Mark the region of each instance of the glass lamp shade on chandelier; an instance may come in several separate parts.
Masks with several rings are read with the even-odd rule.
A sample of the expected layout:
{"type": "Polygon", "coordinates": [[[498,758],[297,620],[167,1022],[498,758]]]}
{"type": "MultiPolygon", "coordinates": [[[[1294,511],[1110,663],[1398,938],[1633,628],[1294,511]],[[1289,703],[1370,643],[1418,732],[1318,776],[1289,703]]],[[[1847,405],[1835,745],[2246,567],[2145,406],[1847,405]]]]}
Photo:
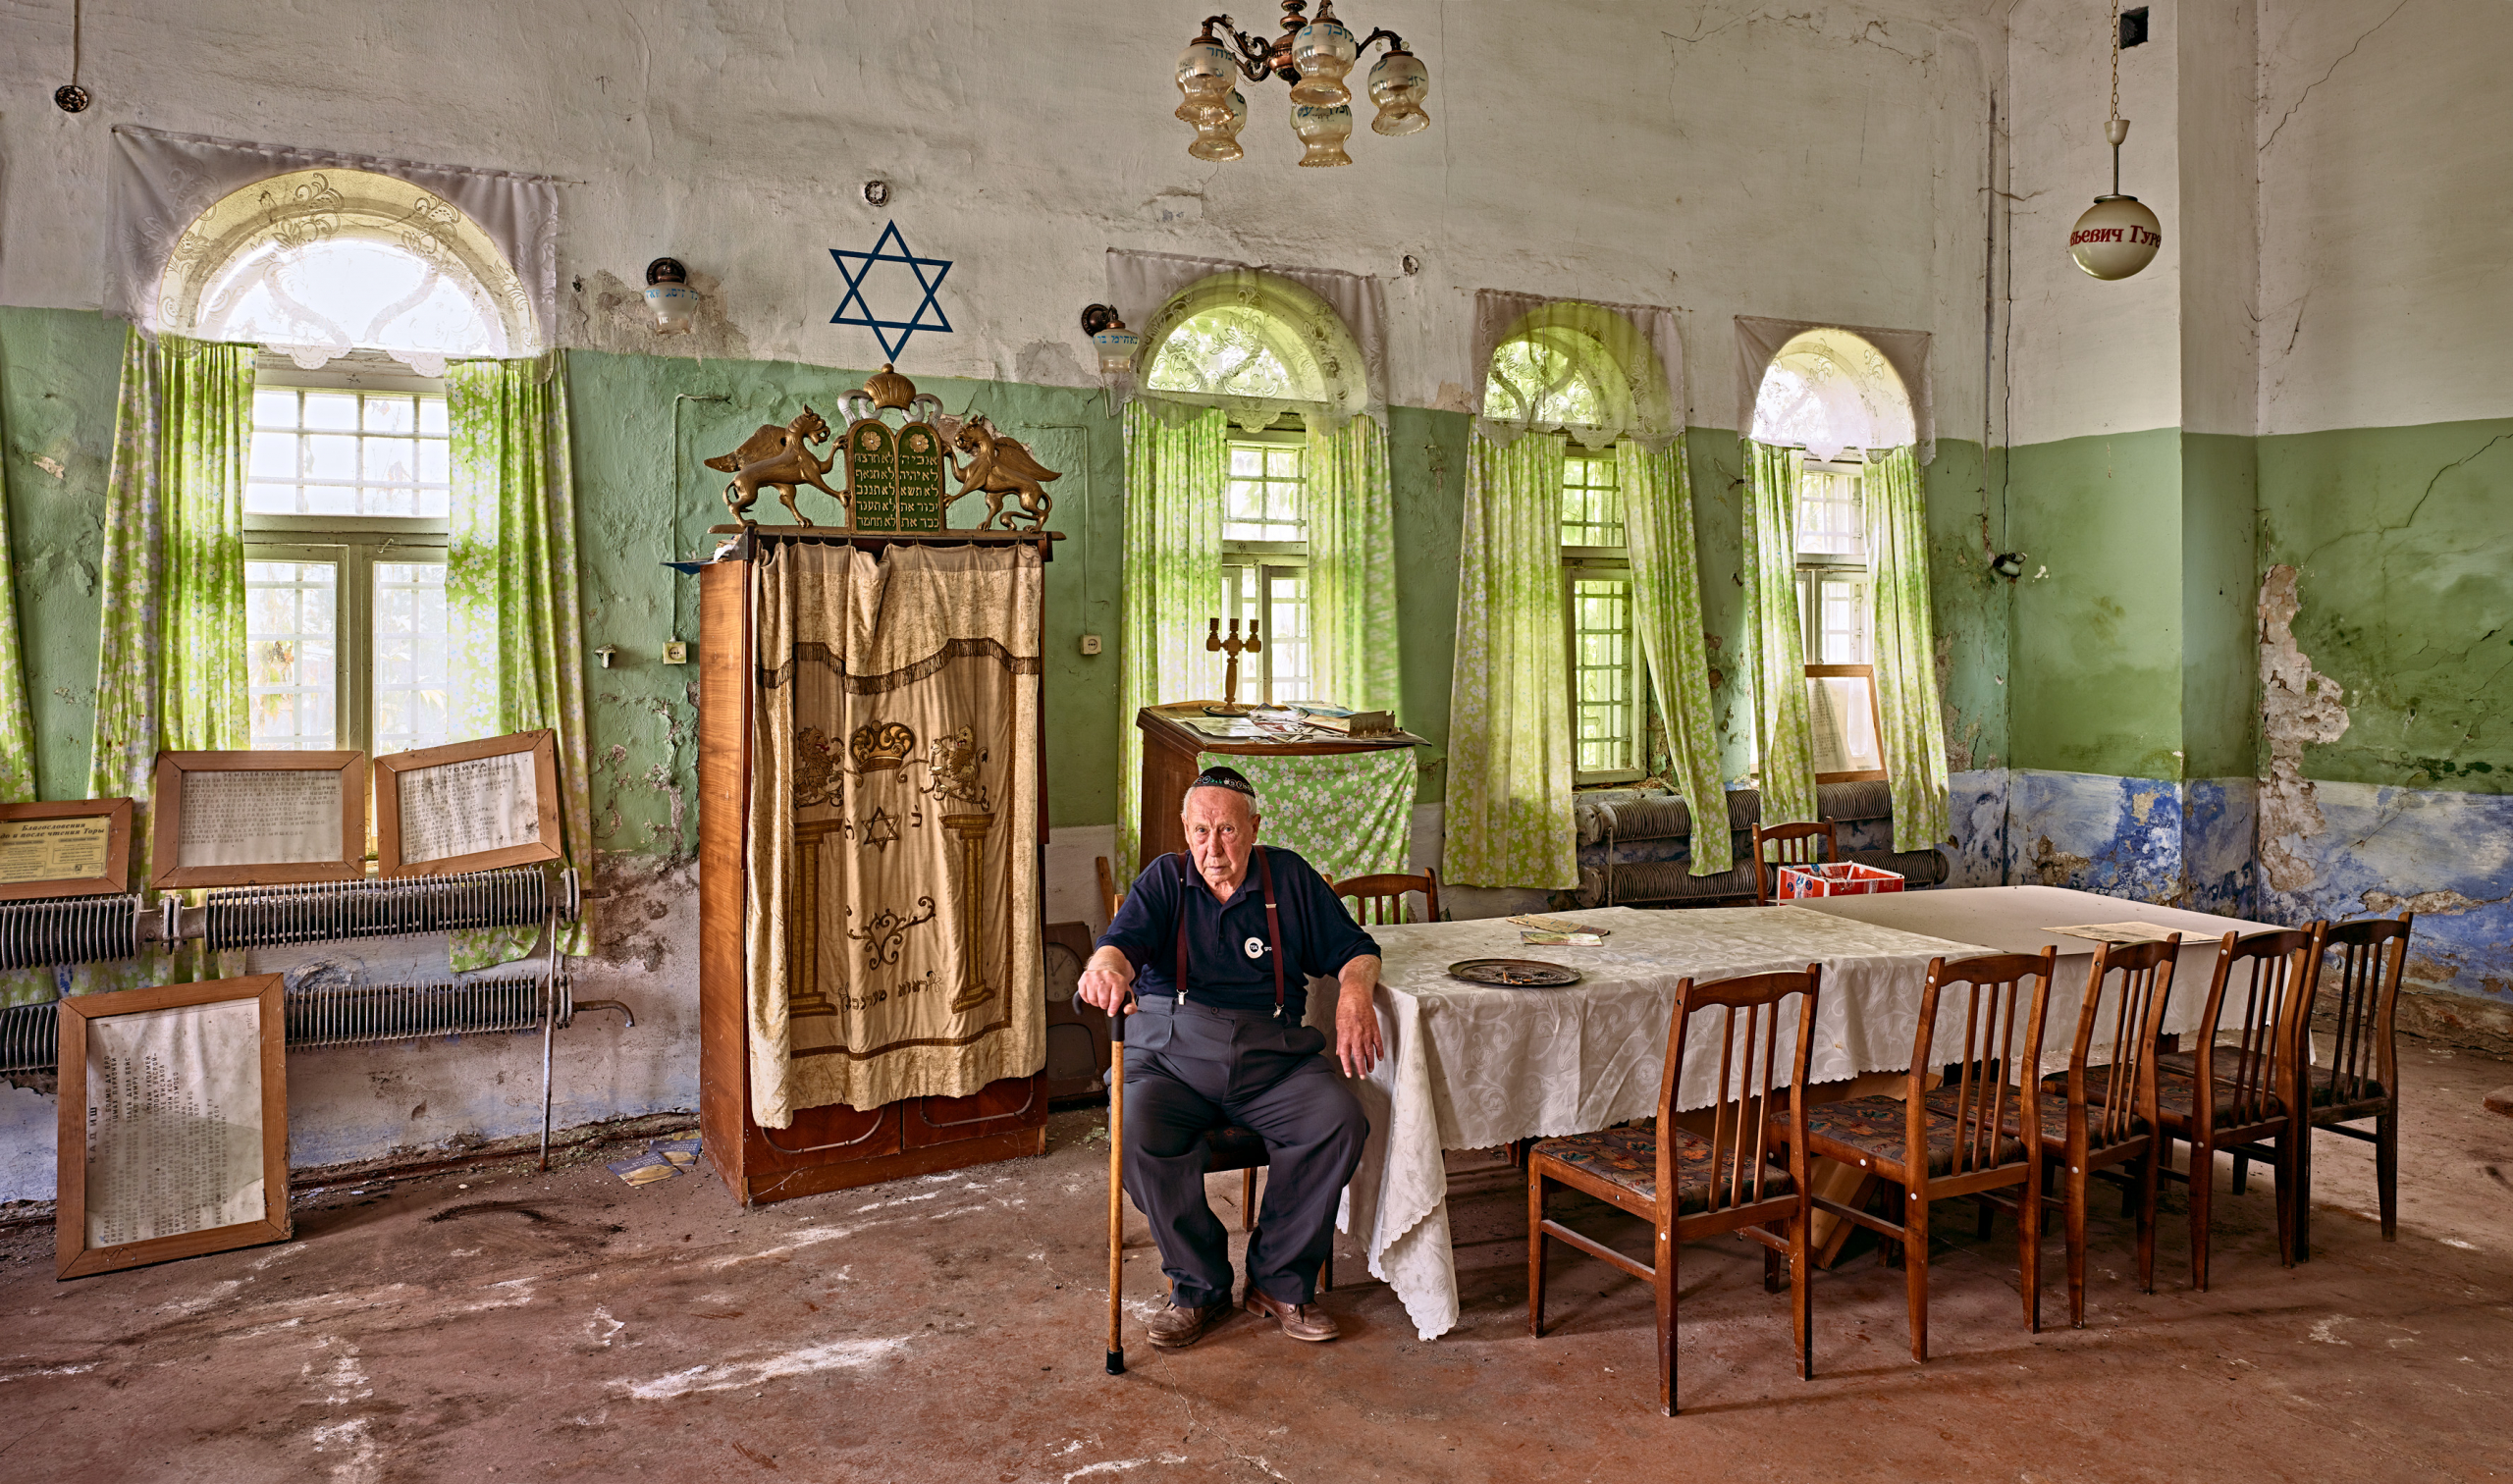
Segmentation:
{"type": "Polygon", "coordinates": [[[1248,117],[1248,103],[1235,81],[1259,82],[1270,74],[1290,83],[1291,126],[1304,146],[1303,167],[1326,167],[1352,164],[1344,146],[1353,131],[1352,89],[1347,80],[1365,50],[1384,39],[1388,48],[1366,75],[1366,92],[1378,111],[1371,128],[1381,134],[1397,136],[1418,132],[1430,124],[1422,103],[1428,89],[1428,71],[1396,34],[1381,28],[1359,40],[1333,14],[1333,0],[1321,0],[1314,20],[1304,16],[1309,0],[1283,0],[1283,33],[1271,41],[1237,31],[1228,14],[1208,17],[1180,55],[1175,78],[1183,98],[1175,116],[1197,130],[1188,153],[1202,160],[1231,161],[1244,154],[1238,138],[1248,117]]]}

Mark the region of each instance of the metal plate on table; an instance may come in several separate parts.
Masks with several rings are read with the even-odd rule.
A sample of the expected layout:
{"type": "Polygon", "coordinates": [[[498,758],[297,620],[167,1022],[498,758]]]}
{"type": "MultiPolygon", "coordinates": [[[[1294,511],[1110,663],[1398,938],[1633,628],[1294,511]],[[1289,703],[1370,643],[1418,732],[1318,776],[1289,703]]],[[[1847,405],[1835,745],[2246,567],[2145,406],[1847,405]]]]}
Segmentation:
{"type": "Polygon", "coordinates": [[[1447,972],[1451,977],[1470,982],[1507,987],[1546,988],[1567,986],[1579,982],[1583,977],[1579,972],[1561,965],[1543,961],[1515,958],[1487,958],[1462,961],[1449,965],[1447,972]]]}

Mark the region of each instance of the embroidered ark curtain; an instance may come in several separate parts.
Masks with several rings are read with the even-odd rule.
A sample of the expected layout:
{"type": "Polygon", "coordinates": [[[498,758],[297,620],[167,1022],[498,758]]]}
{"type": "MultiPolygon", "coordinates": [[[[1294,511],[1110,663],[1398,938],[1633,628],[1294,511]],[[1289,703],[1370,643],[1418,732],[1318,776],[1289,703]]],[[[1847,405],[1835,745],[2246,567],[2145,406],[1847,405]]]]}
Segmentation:
{"type": "Polygon", "coordinates": [[[753,1116],[763,1127],[789,1127],[794,1109],[839,1102],[864,1110],[915,1095],[962,1096],[1043,1064],[1044,1021],[1038,876],[1043,569],[1035,548],[889,548],[880,559],[850,547],[771,543],[753,568],[758,662],[746,920],[753,1116]]]}

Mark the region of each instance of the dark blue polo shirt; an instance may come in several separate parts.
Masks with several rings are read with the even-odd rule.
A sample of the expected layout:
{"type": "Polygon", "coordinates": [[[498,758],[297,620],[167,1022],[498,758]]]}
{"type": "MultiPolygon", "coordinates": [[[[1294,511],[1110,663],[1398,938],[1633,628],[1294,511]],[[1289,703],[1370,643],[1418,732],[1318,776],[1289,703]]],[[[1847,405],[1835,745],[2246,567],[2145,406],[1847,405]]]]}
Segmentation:
{"type": "MultiPolygon", "coordinates": [[[[1183,911],[1188,944],[1189,1003],[1271,1013],[1275,1004],[1274,964],[1269,951],[1259,865],[1253,852],[1243,883],[1227,902],[1218,902],[1199,873],[1175,854],[1158,857],[1137,877],[1097,946],[1117,946],[1136,967],[1138,994],[1173,995],[1177,936],[1183,911]]],[[[1270,862],[1283,952],[1285,1019],[1295,1027],[1304,1021],[1308,978],[1332,976],[1355,957],[1379,954],[1378,944],[1358,926],[1324,879],[1305,860],[1288,850],[1256,845],[1270,862]]]]}

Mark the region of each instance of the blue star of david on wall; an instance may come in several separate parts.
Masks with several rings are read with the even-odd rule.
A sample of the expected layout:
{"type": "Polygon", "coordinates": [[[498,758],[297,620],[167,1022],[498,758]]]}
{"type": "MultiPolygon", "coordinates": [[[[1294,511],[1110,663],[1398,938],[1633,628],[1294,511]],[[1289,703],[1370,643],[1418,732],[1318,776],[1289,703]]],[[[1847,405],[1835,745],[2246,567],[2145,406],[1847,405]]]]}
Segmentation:
{"type": "Polygon", "coordinates": [[[829,249],[847,284],[847,292],[830,323],[871,328],[890,360],[896,362],[913,333],[920,330],[951,333],[952,327],[935,298],[952,262],[917,256],[909,251],[893,221],[888,224],[871,252],[829,249]],[[874,313],[864,295],[864,281],[876,263],[890,262],[905,264],[923,290],[922,299],[906,319],[883,318],[874,313]]]}

